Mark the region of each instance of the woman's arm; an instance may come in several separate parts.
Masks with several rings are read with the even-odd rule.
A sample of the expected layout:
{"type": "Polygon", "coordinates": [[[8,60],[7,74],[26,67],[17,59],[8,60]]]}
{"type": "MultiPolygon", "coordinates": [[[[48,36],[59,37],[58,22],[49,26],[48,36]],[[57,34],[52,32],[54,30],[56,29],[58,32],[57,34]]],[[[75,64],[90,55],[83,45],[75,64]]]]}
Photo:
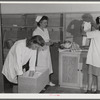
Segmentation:
{"type": "Polygon", "coordinates": [[[32,55],[29,62],[29,68],[30,66],[29,71],[29,77],[33,77],[33,76],[35,72],[35,68],[36,66],[35,67],[36,59],[36,55],[37,51],[36,50],[32,50],[32,54],[30,55],[32,55]]]}
{"type": "Polygon", "coordinates": [[[94,31],[86,32],[87,38],[93,38],[100,37],[100,31],[96,30],[94,31]]]}
{"type": "Polygon", "coordinates": [[[21,54],[22,56],[21,48],[23,48],[18,45],[15,49],[16,61],[15,65],[16,63],[16,69],[17,75],[22,75],[23,74],[22,67],[22,59],[21,54]]]}
{"type": "Polygon", "coordinates": [[[29,70],[34,71],[35,71],[35,69],[36,57],[37,50],[32,50],[31,53],[31,57],[29,61],[29,70]]]}

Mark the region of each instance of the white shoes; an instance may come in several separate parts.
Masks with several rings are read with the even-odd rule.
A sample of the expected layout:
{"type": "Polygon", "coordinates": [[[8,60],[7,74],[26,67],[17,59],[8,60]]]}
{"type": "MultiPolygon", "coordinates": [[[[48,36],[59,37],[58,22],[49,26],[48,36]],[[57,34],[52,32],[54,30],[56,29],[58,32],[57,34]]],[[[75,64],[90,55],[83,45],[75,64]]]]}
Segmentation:
{"type": "Polygon", "coordinates": [[[49,82],[50,87],[51,86],[55,86],[55,84],[51,82],[49,82]]]}
{"type": "MultiPolygon", "coordinates": [[[[55,86],[55,84],[51,82],[50,81],[48,85],[51,86],[55,86]]],[[[43,88],[43,91],[47,90],[45,89],[47,88],[43,88]]]]}

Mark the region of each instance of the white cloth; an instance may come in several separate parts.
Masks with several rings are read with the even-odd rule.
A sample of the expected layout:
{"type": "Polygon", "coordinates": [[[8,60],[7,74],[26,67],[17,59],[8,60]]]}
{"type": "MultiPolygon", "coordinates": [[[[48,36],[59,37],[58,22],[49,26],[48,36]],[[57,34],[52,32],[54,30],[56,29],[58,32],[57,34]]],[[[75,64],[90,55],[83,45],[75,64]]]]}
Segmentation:
{"type": "Polygon", "coordinates": [[[95,30],[96,31],[87,32],[87,34],[86,32],[87,38],[91,39],[90,45],[87,56],[87,60],[86,63],[92,65],[96,67],[100,67],[100,31],[99,30],[95,30]]]}
{"type": "MultiPolygon", "coordinates": [[[[90,30],[91,30],[91,22],[88,22],[84,21],[83,24],[84,29],[82,29],[86,32],[90,30]]],[[[90,40],[85,36],[83,36],[82,42],[82,46],[89,46],[90,42],[90,40]]]]}
{"type": "Polygon", "coordinates": [[[85,22],[84,20],[83,24],[84,26],[84,31],[86,31],[91,30],[91,22],[85,22]]]}
{"type": "Polygon", "coordinates": [[[90,42],[90,38],[89,40],[86,36],[83,36],[82,42],[82,46],[89,46],[90,42]]]}
{"type": "Polygon", "coordinates": [[[23,74],[22,67],[24,65],[29,61],[29,70],[33,70],[35,71],[36,54],[36,50],[28,49],[30,48],[26,47],[26,39],[22,39],[24,40],[20,40],[16,42],[15,43],[10,50],[6,58],[4,65],[3,64],[2,74],[5,75],[5,76],[9,81],[13,83],[17,83],[17,75],[21,75],[23,74]]]}
{"type": "MultiPolygon", "coordinates": [[[[52,67],[51,58],[49,46],[47,46],[45,50],[41,51],[43,50],[39,51],[38,55],[38,59],[37,66],[46,67],[47,68],[48,67],[49,68],[49,72],[50,74],[53,73],[52,67]]],[[[33,33],[32,35],[35,36],[35,35],[39,35],[43,38],[45,42],[49,42],[50,40],[48,31],[45,27],[44,30],[44,32],[41,28],[37,27],[33,33]]]]}

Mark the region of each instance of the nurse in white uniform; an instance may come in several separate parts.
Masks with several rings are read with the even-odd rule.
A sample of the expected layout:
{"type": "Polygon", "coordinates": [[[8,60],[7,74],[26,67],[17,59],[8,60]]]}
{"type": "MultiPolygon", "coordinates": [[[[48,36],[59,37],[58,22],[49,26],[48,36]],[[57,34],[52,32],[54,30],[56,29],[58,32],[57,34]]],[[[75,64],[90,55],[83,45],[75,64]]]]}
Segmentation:
{"type": "Polygon", "coordinates": [[[22,75],[23,74],[23,70],[22,66],[26,64],[29,60],[29,66],[30,76],[34,74],[35,70],[35,66],[36,58],[37,49],[39,49],[43,46],[44,46],[45,43],[42,37],[40,36],[36,36],[32,37],[30,39],[26,39],[20,40],[15,42],[13,46],[11,48],[7,56],[3,66],[2,73],[6,78],[9,82],[16,84],[18,83],[17,77],[18,75],[22,75]]]}
{"type": "MultiPolygon", "coordinates": [[[[50,68],[49,69],[49,74],[52,74],[53,73],[52,66],[51,57],[50,52],[49,45],[53,44],[52,43],[50,40],[49,34],[47,29],[48,21],[48,17],[46,16],[37,16],[36,20],[37,24],[37,27],[34,31],[32,35],[35,36],[36,35],[40,35],[44,40],[46,44],[45,49],[44,51],[39,51],[38,54],[38,59],[37,66],[46,67],[50,68]]],[[[55,83],[54,85],[51,81],[49,84],[51,86],[55,86],[55,83]]]]}
{"type": "Polygon", "coordinates": [[[86,33],[87,39],[91,39],[90,46],[88,51],[86,64],[90,65],[89,66],[89,70],[88,75],[89,73],[89,78],[88,91],[87,90],[88,93],[95,92],[99,92],[97,91],[98,85],[98,76],[100,76],[100,31],[96,29],[93,31],[91,31],[91,22],[85,22],[84,25],[84,30],[86,33]],[[96,78],[96,82],[97,86],[96,84],[96,89],[94,90],[92,90],[93,83],[94,79],[94,75],[96,78]]]}

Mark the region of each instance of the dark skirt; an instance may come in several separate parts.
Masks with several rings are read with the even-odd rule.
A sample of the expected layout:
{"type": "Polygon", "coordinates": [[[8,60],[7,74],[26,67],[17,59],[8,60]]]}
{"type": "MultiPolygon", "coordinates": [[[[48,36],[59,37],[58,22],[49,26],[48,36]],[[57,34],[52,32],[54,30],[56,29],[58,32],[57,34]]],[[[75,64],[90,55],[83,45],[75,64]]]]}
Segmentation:
{"type": "Polygon", "coordinates": [[[100,76],[100,68],[98,67],[94,67],[96,66],[89,65],[88,70],[88,74],[92,74],[98,76],[100,76]]]}

